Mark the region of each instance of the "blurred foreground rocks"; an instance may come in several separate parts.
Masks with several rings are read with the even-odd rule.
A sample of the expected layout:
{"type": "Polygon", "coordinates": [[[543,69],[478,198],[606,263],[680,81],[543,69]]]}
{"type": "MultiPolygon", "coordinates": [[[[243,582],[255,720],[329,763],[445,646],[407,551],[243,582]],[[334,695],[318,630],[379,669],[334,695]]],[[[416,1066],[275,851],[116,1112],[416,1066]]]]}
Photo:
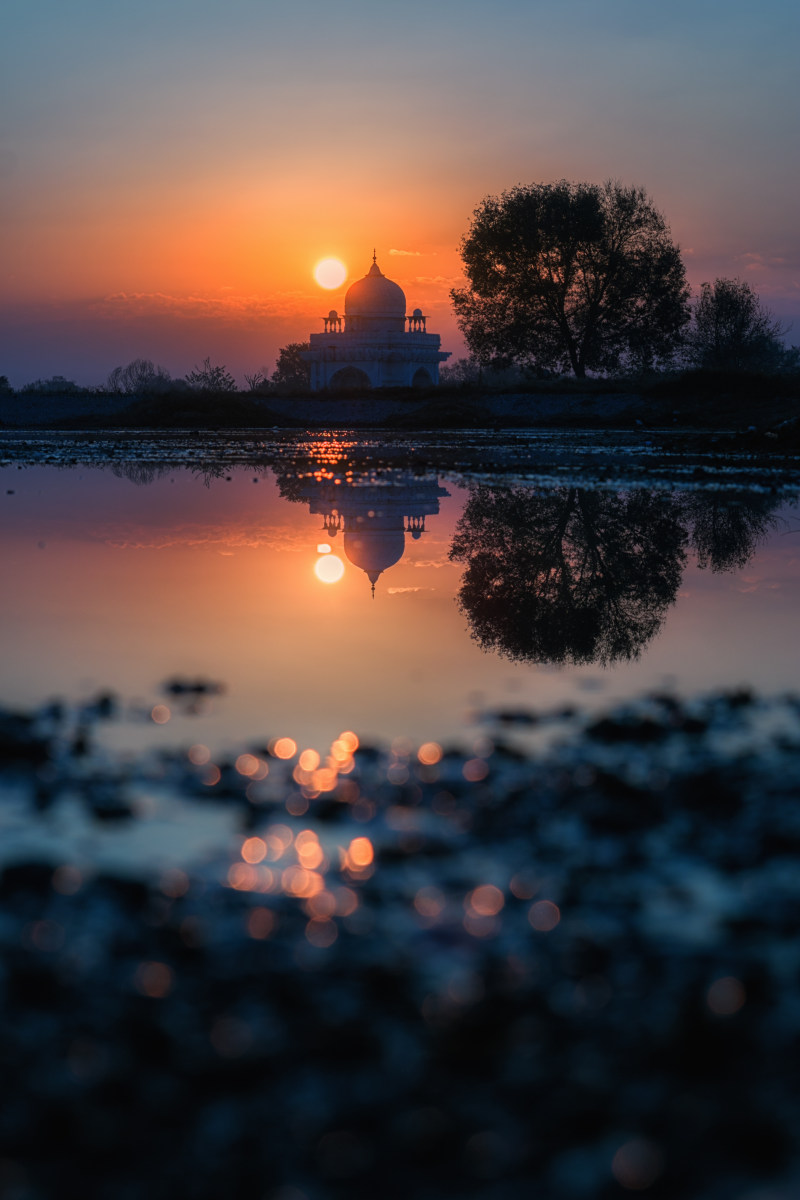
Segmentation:
{"type": "MultiPolygon", "coordinates": [[[[192,803],[230,806],[242,854],[125,875],[52,857],[6,861],[0,880],[2,1100],[0,1104],[0,1195],[14,1199],[168,1200],[344,1200],[351,1197],[412,1197],[416,1200],[604,1200],[632,1193],[689,1200],[790,1200],[800,1186],[800,705],[737,692],[690,703],[658,695],[599,718],[563,713],[564,739],[546,750],[524,750],[510,735],[539,727],[542,715],[488,714],[476,754],[432,750],[361,748],[330,790],[296,786],[295,761],[271,760],[267,799],[228,764],[219,765],[218,794],[179,751],[160,763],[161,782],[192,803]]],[[[143,818],[126,798],[137,768],[98,760],[85,710],[86,753],[75,758],[58,716],[0,716],[0,799],[28,796],[31,824],[48,819],[41,788],[55,807],[76,787],[100,823],[115,804],[132,828],[143,818]]]]}

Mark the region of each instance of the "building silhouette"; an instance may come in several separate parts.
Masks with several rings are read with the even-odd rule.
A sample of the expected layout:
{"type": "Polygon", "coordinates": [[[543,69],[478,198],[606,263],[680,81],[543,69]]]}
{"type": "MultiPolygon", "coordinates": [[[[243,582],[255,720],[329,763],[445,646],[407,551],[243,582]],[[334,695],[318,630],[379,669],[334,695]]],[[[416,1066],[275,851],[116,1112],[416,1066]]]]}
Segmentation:
{"type": "Polygon", "coordinates": [[[418,307],[406,316],[406,297],[400,286],[382,274],[374,252],[372,265],[365,276],[351,285],[346,294],[343,316],[332,310],[323,318],[324,332],[310,334],[310,349],[302,355],[311,367],[311,389],[316,391],[326,388],[335,390],[389,387],[425,387],[439,383],[439,364],[450,356],[449,352],[442,352],[440,336],[427,332],[427,318],[418,307]]]}

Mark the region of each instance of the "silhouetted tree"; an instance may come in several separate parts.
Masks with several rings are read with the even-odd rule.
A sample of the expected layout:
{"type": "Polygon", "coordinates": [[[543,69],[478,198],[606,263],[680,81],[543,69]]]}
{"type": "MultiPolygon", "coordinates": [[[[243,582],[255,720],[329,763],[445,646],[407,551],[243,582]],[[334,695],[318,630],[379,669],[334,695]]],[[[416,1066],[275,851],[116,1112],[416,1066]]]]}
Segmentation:
{"type": "Polygon", "coordinates": [[[266,368],[262,367],[253,373],[249,374],[245,373],[244,377],[250,391],[253,392],[263,392],[269,390],[270,386],[269,380],[266,368]]]}
{"type": "Polygon", "coordinates": [[[74,393],[82,390],[76,382],[69,380],[62,376],[57,375],[47,380],[37,380],[24,385],[21,389],[22,393],[40,393],[45,394],[74,393]]]}
{"type": "Polygon", "coordinates": [[[132,361],[125,366],[117,366],[110,372],[107,382],[107,390],[111,392],[135,395],[145,394],[167,390],[171,383],[170,373],[164,368],[156,365],[150,360],[140,358],[132,361]]]}
{"type": "Polygon", "coordinates": [[[542,368],[564,370],[583,378],[587,371],[610,371],[625,365],[648,368],[671,357],[689,317],[689,294],[683,263],[665,222],[643,189],[609,181],[602,185],[564,182],[518,186],[497,197],[487,196],[478,207],[460,248],[469,287],[451,291],[457,319],[471,351],[484,363],[499,356],[542,368]]]}
{"type": "Polygon", "coordinates": [[[726,497],[714,492],[689,492],[680,497],[681,509],[691,530],[690,539],[697,556],[698,566],[703,569],[710,567],[712,572],[717,573],[743,568],[749,562],[759,545],[777,525],[775,511],[781,502],[769,496],[749,494],[745,496],[726,497]]]}
{"type": "Polygon", "coordinates": [[[8,379],[5,375],[0,375],[0,395],[4,395],[7,396],[13,394],[13,390],[8,379]]]}
{"type": "Polygon", "coordinates": [[[449,364],[441,365],[439,373],[440,384],[451,385],[478,383],[481,377],[482,369],[480,362],[473,354],[468,357],[462,357],[449,364]]]}
{"type": "Polygon", "coordinates": [[[311,344],[307,342],[291,343],[280,349],[275,370],[271,377],[273,385],[283,390],[306,390],[310,387],[311,373],[310,364],[304,361],[301,356],[302,352],[309,350],[311,344]]]}
{"type": "Polygon", "coordinates": [[[473,491],[456,526],[449,558],[466,565],[459,593],[459,606],[469,619],[472,635],[484,649],[495,649],[515,661],[605,665],[615,661],[636,658],[661,625],[668,607],[674,602],[685,562],[686,531],[672,497],[640,490],[619,494],[564,487],[542,492],[521,488],[502,489],[482,486],[473,491]]]}
{"type": "Polygon", "coordinates": [[[186,381],[190,387],[200,391],[212,393],[228,393],[238,391],[234,377],[229,373],[224,365],[211,365],[210,357],[206,357],[200,367],[195,366],[194,370],[187,374],[186,381]]]}
{"type": "Polygon", "coordinates": [[[713,284],[706,282],[701,285],[701,292],[694,306],[691,325],[687,338],[687,358],[695,366],[707,369],[745,371],[776,371],[781,369],[786,353],[782,341],[785,329],[761,303],[758,295],[748,282],[737,279],[717,278],[713,284]]]}

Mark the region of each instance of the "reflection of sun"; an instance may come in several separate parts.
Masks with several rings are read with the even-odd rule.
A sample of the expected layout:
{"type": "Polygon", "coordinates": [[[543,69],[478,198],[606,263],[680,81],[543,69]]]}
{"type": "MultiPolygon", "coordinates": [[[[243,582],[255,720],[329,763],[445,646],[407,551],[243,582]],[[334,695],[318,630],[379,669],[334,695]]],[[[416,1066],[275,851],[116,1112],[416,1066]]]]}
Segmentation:
{"type": "Polygon", "coordinates": [[[337,258],[330,257],[320,260],[316,265],[313,273],[316,281],[321,287],[331,290],[339,287],[344,281],[347,275],[347,267],[337,258]]]}
{"type": "Polygon", "coordinates": [[[344,573],[344,565],[341,559],[335,555],[329,554],[325,554],[318,559],[314,567],[315,573],[322,582],[329,583],[334,583],[339,581],[342,577],[344,573]]]}

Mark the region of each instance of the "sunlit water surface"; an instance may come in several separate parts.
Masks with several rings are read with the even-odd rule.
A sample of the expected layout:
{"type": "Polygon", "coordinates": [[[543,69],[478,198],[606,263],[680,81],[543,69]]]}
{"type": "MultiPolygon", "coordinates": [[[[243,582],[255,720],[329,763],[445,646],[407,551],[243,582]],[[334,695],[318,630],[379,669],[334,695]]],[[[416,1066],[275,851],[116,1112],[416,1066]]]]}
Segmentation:
{"type": "Polygon", "coordinates": [[[26,708],[56,695],[77,701],[111,688],[122,698],[126,717],[104,735],[113,746],[204,743],[215,750],[285,735],[323,752],[342,730],[355,730],[363,740],[455,741],[467,746],[477,735],[476,715],[490,708],[550,710],[566,703],[598,705],[656,688],[683,693],[746,685],[773,693],[794,687],[798,677],[797,611],[800,598],[800,521],[791,495],[654,490],[644,487],[577,489],[568,482],[515,481],[509,492],[502,477],[472,483],[454,470],[348,472],[313,460],[284,470],[239,463],[213,472],[179,466],[10,464],[0,469],[2,513],[2,703],[26,708]],[[221,686],[220,694],[172,695],[163,686],[172,680],[221,686]]]}

